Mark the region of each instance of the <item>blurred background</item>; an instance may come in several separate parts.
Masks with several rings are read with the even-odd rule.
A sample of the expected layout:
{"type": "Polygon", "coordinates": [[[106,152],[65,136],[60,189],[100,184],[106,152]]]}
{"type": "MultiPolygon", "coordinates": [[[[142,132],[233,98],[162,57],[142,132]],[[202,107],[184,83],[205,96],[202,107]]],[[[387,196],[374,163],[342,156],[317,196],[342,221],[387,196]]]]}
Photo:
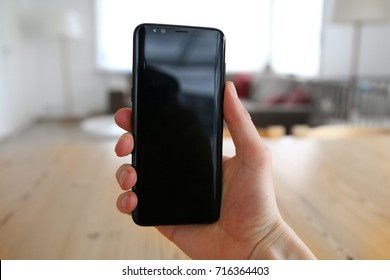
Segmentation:
{"type": "MultiPolygon", "coordinates": [[[[303,106],[309,103],[320,112],[303,116],[300,122],[311,124],[324,123],[345,116],[364,114],[368,117],[383,117],[390,112],[377,103],[389,102],[385,92],[390,72],[390,59],[388,50],[390,46],[390,28],[387,7],[381,7],[385,1],[356,1],[364,4],[353,4],[356,11],[343,7],[336,7],[333,0],[273,0],[246,1],[239,5],[233,1],[202,1],[184,4],[176,1],[158,1],[92,0],[72,1],[50,0],[1,0],[0,99],[1,112],[0,139],[18,130],[37,119],[81,119],[89,116],[110,112],[127,102],[131,79],[132,47],[132,32],[135,26],[142,22],[156,22],[211,26],[224,30],[227,42],[227,53],[226,58],[228,78],[235,80],[242,96],[250,100],[275,105],[279,102],[270,98],[293,93],[297,83],[306,88],[295,99],[311,99],[311,101],[301,101],[303,106]],[[350,100],[339,100],[330,93],[319,93],[320,89],[333,86],[335,90],[344,91],[353,82],[358,93],[352,105],[350,100]],[[382,2],[376,8],[365,7],[364,2],[382,2]],[[345,102],[355,109],[351,112],[342,106],[340,102],[345,102]],[[363,106],[362,101],[369,105],[363,106]]],[[[255,103],[247,102],[255,117],[263,114],[268,118],[266,109],[252,108],[255,103]]]]}
{"type": "MultiPolygon", "coordinates": [[[[265,137],[296,141],[315,137],[324,138],[377,133],[384,134],[390,127],[390,0],[298,0],[198,1],[62,0],[0,0],[0,258],[183,258],[183,254],[152,230],[136,228],[125,218],[116,213],[115,200],[119,191],[112,191],[116,184],[113,174],[118,166],[130,159],[116,160],[113,150],[116,138],[124,132],[115,126],[112,118],[115,111],[124,106],[130,106],[132,51],[132,32],[138,24],[148,22],[217,27],[225,33],[227,46],[226,56],[227,78],[235,82],[239,95],[259,130],[265,137]]],[[[317,234],[324,235],[330,246],[321,246],[306,233],[305,239],[321,258],[390,258],[388,252],[368,253],[346,247],[343,235],[321,232],[326,224],[308,222],[317,234]]],[[[381,200],[389,196],[388,160],[381,158],[387,153],[385,148],[375,151],[381,161],[378,196],[381,200]]],[[[376,208],[377,202],[368,201],[370,207],[387,219],[390,215],[388,208],[376,208]]],[[[317,179],[334,181],[347,179],[333,170],[328,177],[317,179]]],[[[388,240],[389,222],[380,225],[384,240],[388,240]]],[[[286,154],[302,145],[313,152],[313,145],[299,142],[298,146],[291,145],[286,154]]],[[[364,194],[354,190],[346,194],[359,200],[364,194]]],[[[284,148],[270,141],[271,148],[277,152],[284,148]]],[[[275,182],[290,188],[289,182],[282,179],[275,182]]],[[[341,159],[344,163],[356,160],[351,150],[351,158],[341,159]]],[[[313,165],[303,162],[302,170],[313,165]]],[[[372,151],[367,151],[367,158],[372,159],[372,151]]],[[[326,205],[323,212],[334,206],[326,205]]],[[[320,215],[312,219],[322,220],[320,215]]]]}

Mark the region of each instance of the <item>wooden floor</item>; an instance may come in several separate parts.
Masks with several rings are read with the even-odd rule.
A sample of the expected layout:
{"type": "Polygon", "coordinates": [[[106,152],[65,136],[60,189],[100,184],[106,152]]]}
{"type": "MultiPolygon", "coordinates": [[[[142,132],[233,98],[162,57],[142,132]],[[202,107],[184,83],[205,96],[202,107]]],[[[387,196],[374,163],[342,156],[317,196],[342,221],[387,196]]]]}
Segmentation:
{"type": "MultiPolygon", "coordinates": [[[[116,140],[112,138],[97,137],[83,132],[74,124],[45,123],[36,125],[0,143],[0,259],[182,259],[188,258],[154,229],[135,226],[130,217],[120,214],[115,207],[116,198],[120,191],[113,176],[119,164],[127,162],[130,158],[118,159],[113,151],[116,140]]],[[[390,259],[390,136],[371,137],[325,140],[321,139],[285,137],[266,141],[273,154],[275,187],[279,206],[284,217],[320,259],[390,259]]],[[[230,139],[226,137],[224,149],[226,154],[234,154],[234,149],[230,139]]]]}

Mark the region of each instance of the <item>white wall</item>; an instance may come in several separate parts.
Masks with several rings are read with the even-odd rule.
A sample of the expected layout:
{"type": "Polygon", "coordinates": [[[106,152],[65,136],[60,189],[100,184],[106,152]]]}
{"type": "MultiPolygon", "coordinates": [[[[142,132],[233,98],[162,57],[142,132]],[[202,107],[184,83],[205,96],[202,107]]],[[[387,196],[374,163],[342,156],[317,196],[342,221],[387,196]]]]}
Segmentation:
{"type": "Polygon", "coordinates": [[[26,125],[34,117],[35,107],[35,101],[31,93],[30,88],[32,88],[31,80],[28,74],[28,68],[29,62],[26,55],[29,49],[29,44],[21,34],[18,19],[18,10],[16,1],[0,0],[0,139],[20,128],[26,125]]]}
{"type": "MultiPolygon", "coordinates": [[[[99,72],[96,67],[95,53],[94,0],[24,0],[24,20],[26,29],[24,34],[36,42],[36,47],[31,55],[31,64],[35,71],[34,75],[38,90],[35,94],[40,100],[37,115],[45,118],[62,117],[68,114],[74,117],[84,117],[94,113],[100,113],[106,109],[107,93],[112,84],[111,74],[99,72]],[[82,36],[77,39],[64,38],[61,34],[61,23],[66,11],[78,11],[82,32],[82,36]],[[64,104],[66,99],[71,100],[71,110],[67,113],[64,104]]],[[[125,87],[126,80],[122,79],[121,87],[125,87]]]]}
{"type": "Polygon", "coordinates": [[[118,88],[126,90],[128,86],[128,77],[124,74],[103,73],[97,70],[95,56],[94,0],[0,0],[0,139],[23,128],[37,118],[60,118],[65,115],[64,106],[64,73],[69,75],[68,92],[72,97],[71,116],[76,117],[84,117],[92,114],[104,112],[107,107],[108,92],[110,88],[118,88]],[[60,40],[59,27],[63,14],[69,10],[79,11],[83,35],[80,39],[66,42],[60,40]],[[63,64],[61,58],[66,58],[67,63],[63,64]]]}
{"type": "Polygon", "coordinates": [[[5,50],[4,48],[5,44],[4,39],[5,34],[3,33],[5,32],[4,27],[5,27],[3,14],[5,10],[4,0],[0,0],[0,140],[7,134],[9,129],[7,126],[7,121],[8,111],[6,108],[5,79],[4,54],[3,54],[5,50]]]}
{"type": "MultiPolygon", "coordinates": [[[[323,77],[338,78],[346,78],[350,75],[353,46],[353,29],[351,24],[335,23],[331,21],[331,15],[333,8],[334,0],[325,0],[324,26],[323,37],[322,62],[320,75],[323,77]]],[[[367,24],[363,26],[361,40],[360,63],[358,74],[364,76],[373,76],[390,77],[390,20],[386,22],[367,24]]],[[[390,2],[389,4],[389,15],[390,13],[390,2]]]]}

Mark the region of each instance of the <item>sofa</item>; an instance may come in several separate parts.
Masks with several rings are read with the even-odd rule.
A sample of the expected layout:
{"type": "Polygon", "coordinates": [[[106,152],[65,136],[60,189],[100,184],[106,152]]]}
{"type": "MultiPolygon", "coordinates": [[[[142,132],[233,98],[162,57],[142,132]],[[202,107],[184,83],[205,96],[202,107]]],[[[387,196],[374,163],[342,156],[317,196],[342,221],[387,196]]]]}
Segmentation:
{"type": "Polygon", "coordinates": [[[239,97],[251,116],[254,123],[257,127],[261,128],[277,125],[285,127],[286,133],[290,135],[293,125],[309,124],[312,110],[310,93],[306,81],[300,80],[292,76],[277,75],[266,71],[265,73],[253,75],[247,74],[237,74],[232,78],[236,86],[239,97]]]}

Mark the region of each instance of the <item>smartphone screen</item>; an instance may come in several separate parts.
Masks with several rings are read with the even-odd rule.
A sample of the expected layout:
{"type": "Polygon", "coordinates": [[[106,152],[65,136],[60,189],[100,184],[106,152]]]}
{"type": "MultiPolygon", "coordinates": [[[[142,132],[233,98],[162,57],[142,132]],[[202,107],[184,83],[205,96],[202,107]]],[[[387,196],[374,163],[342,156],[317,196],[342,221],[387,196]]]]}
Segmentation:
{"type": "Polygon", "coordinates": [[[132,128],[135,146],[132,155],[132,164],[137,172],[137,182],[133,189],[138,198],[138,204],[132,215],[135,222],[140,225],[164,225],[210,223],[215,222],[219,217],[221,198],[222,127],[223,123],[222,109],[225,72],[224,61],[225,41],[223,33],[217,29],[194,27],[150,24],[142,24],[134,30],[133,77],[133,105],[132,128]]]}

